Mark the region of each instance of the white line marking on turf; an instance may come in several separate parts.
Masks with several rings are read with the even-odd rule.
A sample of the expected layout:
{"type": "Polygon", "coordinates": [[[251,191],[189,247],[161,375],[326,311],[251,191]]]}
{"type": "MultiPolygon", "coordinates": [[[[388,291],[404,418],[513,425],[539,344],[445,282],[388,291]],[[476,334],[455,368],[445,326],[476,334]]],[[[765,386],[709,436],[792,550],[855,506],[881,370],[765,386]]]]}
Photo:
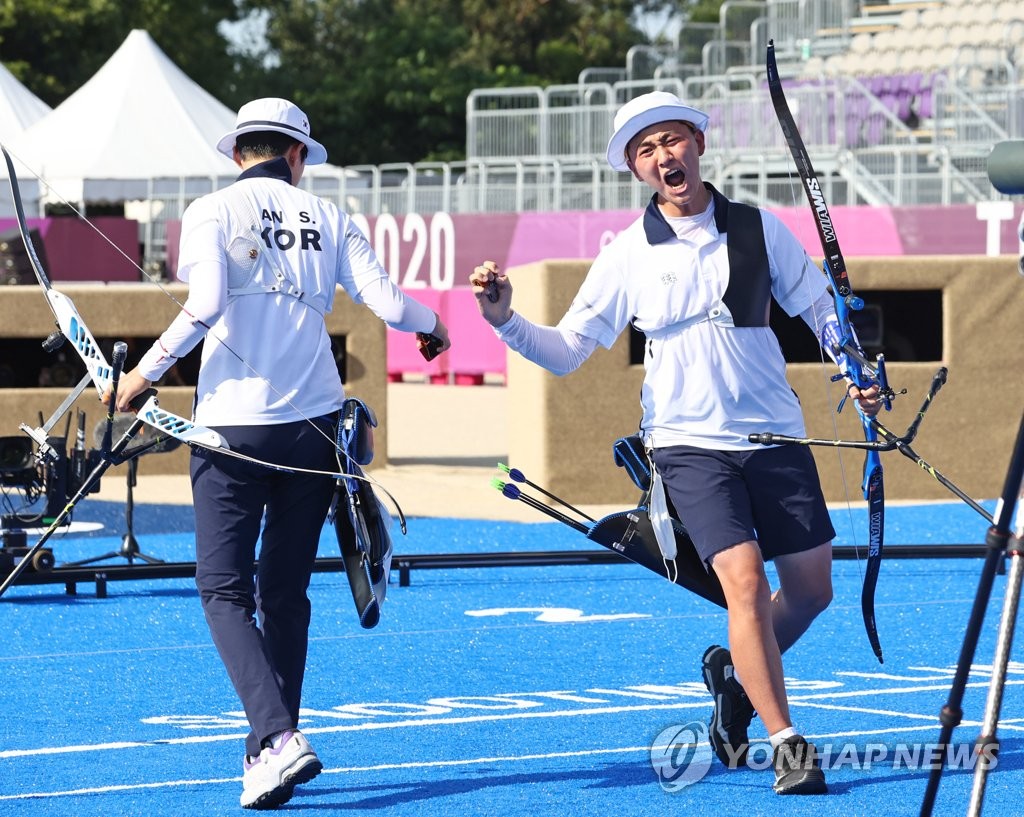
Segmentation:
{"type": "MultiPolygon", "coordinates": [[[[647,704],[631,706],[614,706],[548,711],[536,711],[443,718],[419,718],[388,722],[373,722],[354,724],[340,724],[322,727],[302,726],[302,731],[307,734],[366,731],[424,726],[433,726],[531,719],[574,717],[646,711],[704,708],[712,705],[710,700],[661,704],[647,704]]],[[[139,741],[6,750],[0,751],[0,759],[54,755],[69,753],[207,743],[244,739],[246,733],[232,733],[139,741]]],[[[913,687],[841,692],[831,691],[807,695],[789,696],[790,704],[811,705],[816,701],[834,699],[899,694],[947,689],[945,684],[913,687]]],[[[967,683],[966,687],[988,687],[987,682],[967,683]]],[[[1024,685],[1024,680],[1007,680],[1006,685],[1024,685]]],[[[963,725],[973,725],[965,721],[963,725]]]]}
{"type": "MultiPolygon", "coordinates": [[[[353,774],[403,769],[410,770],[468,766],[498,763],[518,763],[532,761],[592,757],[604,755],[641,753],[649,756],[650,746],[605,748],[534,754],[484,757],[449,760],[414,761],[360,766],[325,768],[321,774],[353,774]]],[[[40,799],[152,789],[236,783],[242,781],[240,777],[166,781],[117,785],[48,792],[36,792],[5,795],[0,795],[0,801],[40,799]]],[[[827,733],[808,735],[808,739],[819,741],[838,738],[862,737],[870,735],[896,734],[912,731],[934,730],[935,724],[923,726],[827,733]]],[[[961,725],[980,725],[980,722],[965,721],[961,725]]]]}
{"type": "MultiPolygon", "coordinates": [[[[637,711],[696,708],[706,708],[712,704],[708,701],[628,706],[599,707],[580,710],[533,711],[448,718],[421,718],[383,723],[379,722],[335,725],[323,727],[302,727],[302,732],[308,735],[340,732],[363,731],[421,726],[442,726],[459,724],[542,718],[572,717],[599,714],[617,714],[637,711]]],[[[0,759],[44,755],[129,748],[143,748],[166,745],[180,745],[245,739],[245,733],[195,736],[144,741],[0,751],[0,759]]]]}
{"type": "Polygon", "coordinates": [[[240,781],[241,777],[233,778],[217,778],[190,780],[166,781],[148,783],[126,784],[70,790],[47,792],[35,792],[10,795],[0,795],[0,801],[15,800],[24,800],[63,797],[82,795],[120,792],[149,789],[170,788],[195,785],[206,785],[236,782],[240,781]]]}
{"type": "Polygon", "coordinates": [[[801,706],[826,710],[833,710],[847,712],[859,712],[859,713],[918,719],[926,719],[932,721],[933,723],[937,720],[934,714],[928,715],[873,708],[861,707],[852,707],[845,705],[835,705],[809,701],[790,701],[791,704],[795,704],[801,706]]]}
{"type": "MultiPolygon", "coordinates": [[[[929,715],[881,709],[862,707],[853,707],[846,705],[834,705],[810,701],[795,701],[791,699],[789,704],[817,709],[878,715],[925,720],[929,721],[935,726],[938,718],[933,714],[929,715]]],[[[967,720],[961,723],[967,725],[967,720]]],[[[980,720],[977,725],[981,724],[980,720]]]]}

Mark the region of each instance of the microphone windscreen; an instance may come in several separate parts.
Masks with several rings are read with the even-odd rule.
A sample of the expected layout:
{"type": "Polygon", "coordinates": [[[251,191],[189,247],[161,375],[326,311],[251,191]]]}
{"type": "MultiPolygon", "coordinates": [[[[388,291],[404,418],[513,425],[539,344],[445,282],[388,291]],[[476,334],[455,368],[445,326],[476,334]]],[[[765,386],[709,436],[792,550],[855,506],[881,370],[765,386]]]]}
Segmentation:
{"type": "Polygon", "coordinates": [[[1024,140],[1007,140],[996,144],[989,156],[987,164],[987,173],[992,184],[999,192],[1009,195],[1017,195],[1024,194],[1024,140]]]}
{"type": "MultiPolygon", "coordinates": [[[[113,422],[112,433],[112,441],[115,442],[127,431],[135,417],[124,414],[115,414],[113,422]]],[[[107,421],[104,419],[96,423],[93,432],[93,445],[96,449],[101,447],[104,433],[105,433],[107,421]]]]}
{"type": "MultiPolygon", "coordinates": [[[[147,445],[156,435],[162,433],[149,426],[143,426],[132,442],[122,453],[126,458],[130,458],[135,450],[142,446],[147,445]]],[[[112,436],[112,442],[116,443],[127,431],[136,418],[130,414],[116,414],[113,421],[112,436]]],[[[146,450],[143,454],[171,452],[181,445],[180,441],[164,434],[160,443],[146,450]]],[[[98,449],[102,447],[102,441],[106,426],[106,419],[100,421],[95,425],[93,433],[93,446],[98,449]]]]}

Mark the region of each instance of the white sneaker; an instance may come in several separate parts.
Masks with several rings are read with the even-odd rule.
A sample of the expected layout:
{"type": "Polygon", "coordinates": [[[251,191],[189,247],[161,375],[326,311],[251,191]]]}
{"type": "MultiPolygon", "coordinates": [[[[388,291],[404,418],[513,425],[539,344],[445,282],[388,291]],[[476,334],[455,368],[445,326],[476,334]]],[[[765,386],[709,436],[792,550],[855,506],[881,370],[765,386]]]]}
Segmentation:
{"type": "Polygon", "coordinates": [[[283,734],[277,748],[265,747],[257,758],[246,756],[244,760],[243,791],[239,802],[243,808],[258,809],[274,809],[286,803],[292,796],[295,785],[308,782],[317,776],[322,769],[322,763],[304,736],[295,730],[283,734]]]}

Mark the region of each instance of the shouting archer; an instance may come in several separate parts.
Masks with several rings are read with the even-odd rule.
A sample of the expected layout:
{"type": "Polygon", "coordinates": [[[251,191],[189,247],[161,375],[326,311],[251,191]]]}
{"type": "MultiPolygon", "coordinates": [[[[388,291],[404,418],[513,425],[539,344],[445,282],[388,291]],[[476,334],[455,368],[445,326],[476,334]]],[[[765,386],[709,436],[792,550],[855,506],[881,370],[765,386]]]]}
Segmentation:
{"type": "MultiPolygon", "coordinates": [[[[748,439],[763,430],[798,437],[805,435],[800,403],[786,380],[786,364],[768,319],[772,298],[790,315],[802,317],[831,355],[838,332],[834,304],[825,279],[793,234],[771,213],[729,200],[701,179],[700,164],[710,117],[667,92],[652,92],[628,101],[616,114],[606,158],[614,170],[630,172],[654,191],[645,212],[601,251],[567,312],[556,327],[535,325],[511,309],[512,285],[504,273],[488,260],[470,274],[482,315],[511,349],[558,375],[574,371],[600,345],[610,348],[629,322],[646,335],[640,428],[668,500],[706,566],[716,572],[728,604],[728,649],[711,645],[703,655],[703,679],[715,701],[709,736],[716,755],[731,769],[746,764],[749,725],[756,711],[772,744],[776,793],[816,794],[828,791],[815,750],[792,725],[780,659],[831,601],[831,523],[811,453],[805,446],[763,446],[748,439]],[[780,585],[773,594],[763,566],[768,559],[775,562],[780,585]]],[[[878,387],[849,383],[848,395],[868,417],[881,409],[878,387]]]]}

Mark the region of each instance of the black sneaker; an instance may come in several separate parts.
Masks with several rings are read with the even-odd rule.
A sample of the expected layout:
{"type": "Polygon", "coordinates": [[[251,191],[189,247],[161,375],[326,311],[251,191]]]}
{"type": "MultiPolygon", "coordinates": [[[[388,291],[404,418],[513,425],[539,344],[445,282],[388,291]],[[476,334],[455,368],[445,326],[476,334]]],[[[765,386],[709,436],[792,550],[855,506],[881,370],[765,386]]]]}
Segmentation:
{"type": "Polygon", "coordinates": [[[788,738],[776,747],[773,754],[773,762],[776,778],[773,788],[777,794],[786,795],[824,794],[828,792],[825,779],[815,747],[798,734],[788,738]]]}
{"type": "Polygon", "coordinates": [[[754,708],[739,682],[734,678],[734,669],[730,652],[721,646],[714,645],[708,648],[702,659],[702,668],[704,683],[714,699],[714,710],[709,726],[709,740],[716,755],[729,769],[745,766],[749,747],[748,728],[755,713],[754,708]]]}

